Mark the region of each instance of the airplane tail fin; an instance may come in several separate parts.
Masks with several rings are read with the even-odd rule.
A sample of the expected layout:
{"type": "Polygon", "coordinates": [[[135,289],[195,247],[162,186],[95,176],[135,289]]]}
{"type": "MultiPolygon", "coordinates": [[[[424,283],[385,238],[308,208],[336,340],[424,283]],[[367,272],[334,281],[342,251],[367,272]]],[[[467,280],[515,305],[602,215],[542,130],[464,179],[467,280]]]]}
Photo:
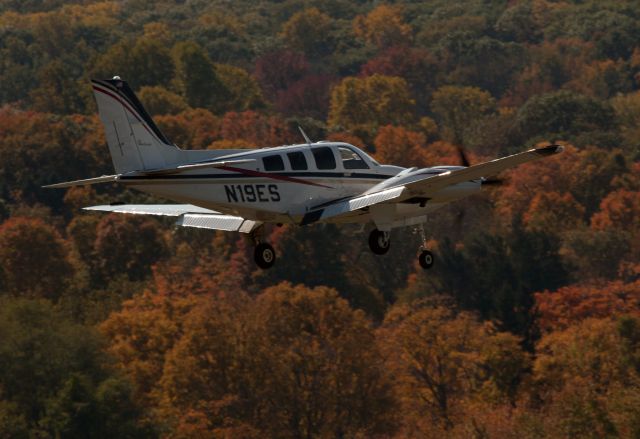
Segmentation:
{"type": "Polygon", "coordinates": [[[92,80],[92,85],[97,104],[100,118],[104,126],[106,138],[115,169],[118,174],[134,171],[141,171],[162,168],[176,164],[180,156],[180,150],[165,137],[151,118],[127,83],[118,77],[107,80],[92,80]]]}

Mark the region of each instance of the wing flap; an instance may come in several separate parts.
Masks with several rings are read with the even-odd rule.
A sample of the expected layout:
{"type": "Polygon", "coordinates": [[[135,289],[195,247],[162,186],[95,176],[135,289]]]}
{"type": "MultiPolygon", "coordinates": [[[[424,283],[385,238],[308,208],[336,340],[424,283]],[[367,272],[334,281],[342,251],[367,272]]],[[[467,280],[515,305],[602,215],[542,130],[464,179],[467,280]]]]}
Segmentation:
{"type": "Polygon", "coordinates": [[[338,201],[327,206],[307,213],[302,220],[301,225],[305,225],[309,224],[332,217],[351,212],[376,204],[395,199],[401,196],[405,189],[404,186],[401,186],[362,196],[357,196],[349,199],[338,201]]]}
{"type": "Polygon", "coordinates": [[[176,224],[181,226],[188,227],[201,228],[228,231],[239,231],[245,233],[249,233],[260,224],[260,223],[235,216],[218,214],[220,215],[202,214],[184,214],[177,220],[176,224]]]}
{"type": "Polygon", "coordinates": [[[146,205],[125,204],[121,205],[104,205],[85,207],[84,210],[132,214],[150,215],[178,217],[176,221],[176,225],[187,227],[201,228],[226,231],[238,231],[244,233],[249,233],[262,224],[261,222],[247,220],[238,216],[226,215],[216,211],[188,204],[176,205],[162,204],[164,205],[146,205]]]}

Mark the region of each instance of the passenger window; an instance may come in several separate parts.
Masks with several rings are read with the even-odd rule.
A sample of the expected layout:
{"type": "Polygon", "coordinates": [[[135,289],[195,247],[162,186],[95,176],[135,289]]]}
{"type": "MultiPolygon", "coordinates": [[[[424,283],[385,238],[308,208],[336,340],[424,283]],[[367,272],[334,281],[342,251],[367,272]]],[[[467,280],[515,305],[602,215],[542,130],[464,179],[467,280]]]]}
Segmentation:
{"type": "Polygon", "coordinates": [[[308,168],[306,160],[304,154],[299,151],[294,152],[287,153],[287,154],[292,170],[307,170],[308,168]]]}
{"type": "Polygon", "coordinates": [[[264,168],[267,171],[280,171],[284,170],[284,163],[282,157],[279,155],[273,155],[269,156],[262,157],[264,168]]]}
{"type": "Polygon", "coordinates": [[[365,161],[354,151],[349,148],[343,147],[339,147],[340,155],[344,169],[369,169],[369,168],[365,161]]]}
{"type": "Polygon", "coordinates": [[[321,147],[319,148],[313,148],[312,151],[316,163],[317,169],[322,170],[336,169],[336,163],[334,155],[332,150],[328,147],[321,147]]]}

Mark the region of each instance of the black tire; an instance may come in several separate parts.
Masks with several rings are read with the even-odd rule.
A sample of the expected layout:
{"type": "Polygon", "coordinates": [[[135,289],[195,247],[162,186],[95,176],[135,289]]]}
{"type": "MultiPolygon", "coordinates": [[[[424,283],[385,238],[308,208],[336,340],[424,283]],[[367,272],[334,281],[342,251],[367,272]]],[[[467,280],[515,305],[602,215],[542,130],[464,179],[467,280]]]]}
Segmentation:
{"type": "Polygon", "coordinates": [[[418,259],[419,259],[420,266],[424,269],[429,269],[433,266],[434,262],[434,258],[433,254],[429,251],[427,250],[423,250],[420,254],[418,259]]]}
{"type": "Polygon", "coordinates": [[[260,243],[255,247],[254,252],[254,259],[259,268],[267,269],[273,266],[276,259],[276,255],[275,251],[272,246],[266,243],[260,243]]]}
{"type": "Polygon", "coordinates": [[[369,238],[369,246],[371,250],[374,254],[381,255],[385,254],[389,251],[390,245],[390,240],[389,233],[381,231],[375,229],[370,232],[369,238]]]}

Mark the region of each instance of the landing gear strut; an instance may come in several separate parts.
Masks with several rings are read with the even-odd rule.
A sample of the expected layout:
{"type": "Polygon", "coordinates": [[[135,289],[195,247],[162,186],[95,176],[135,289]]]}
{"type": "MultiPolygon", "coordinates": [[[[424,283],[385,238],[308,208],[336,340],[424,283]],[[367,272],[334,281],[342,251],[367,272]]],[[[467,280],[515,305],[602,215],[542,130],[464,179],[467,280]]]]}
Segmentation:
{"type": "Polygon", "coordinates": [[[433,266],[434,262],[434,257],[432,252],[427,249],[427,243],[426,236],[423,225],[421,223],[417,230],[421,236],[421,241],[422,243],[419,250],[420,251],[418,259],[420,266],[424,269],[429,269],[433,266]]]}
{"type": "Polygon", "coordinates": [[[269,243],[261,242],[263,235],[263,228],[262,226],[250,233],[250,235],[255,245],[254,252],[254,262],[262,269],[268,269],[274,265],[276,258],[276,254],[274,249],[269,243]]]}
{"type": "Polygon", "coordinates": [[[368,243],[369,241],[369,246],[372,252],[378,255],[383,255],[387,253],[390,247],[390,239],[389,232],[381,231],[375,229],[370,232],[368,243]]]}

